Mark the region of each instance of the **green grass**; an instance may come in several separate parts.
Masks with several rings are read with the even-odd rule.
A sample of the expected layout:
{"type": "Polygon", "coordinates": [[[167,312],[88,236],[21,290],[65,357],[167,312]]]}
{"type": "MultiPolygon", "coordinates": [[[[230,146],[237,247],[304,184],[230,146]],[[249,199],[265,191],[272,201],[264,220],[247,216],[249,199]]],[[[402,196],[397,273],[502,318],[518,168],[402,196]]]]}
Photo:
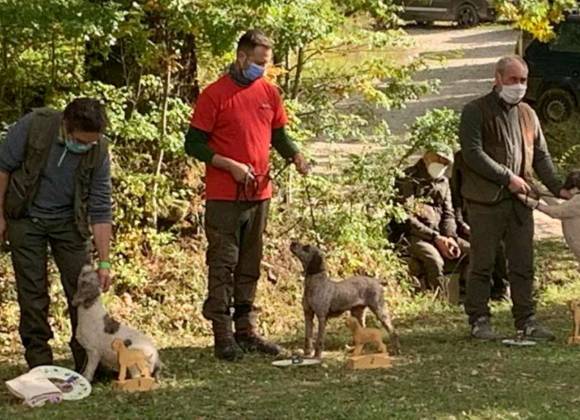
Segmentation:
{"type": "MultiPolygon", "coordinates": [[[[243,363],[230,364],[213,360],[209,342],[173,339],[178,345],[166,347],[160,352],[166,366],[161,389],[140,396],[115,393],[107,382],[95,385],[92,396],[80,402],[68,402],[36,409],[27,409],[11,398],[5,388],[0,388],[0,418],[65,419],[71,418],[106,419],[158,418],[169,419],[211,419],[230,418],[253,419],[383,419],[388,418],[485,419],[526,418],[559,419],[580,417],[580,385],[577,372],[580,348],[565,345],[570,323],[565,303],[568,298],[580,295],[580,285],[576,262],[558,239],[538,243],[538,277],[543,283],[539,308],[540,318],[558,334],[558,341],[528,349],[503,347],[500,343],[480,343],[469,340],[464,315],[460,309],[445,307],[425,299],[417,299],[400,306],[397,323],[402,336],[403,353],[389,370],[351,372],[344,368],[345,349],[348,339],[342,320],[331,321],[325,361],[321,366],[280,369],[270,366],[269,359],[257,356],[247,357],[243,363]]],[[[14,354],[0,361],[0,379],[5,380],[22,373],[21,355],[14,354]]],[[[505,334],[513,334],[508,304],[494,305],[494,324],[505,334]]],[[[300,348],[302,330],[294,336],[281,338],[289,348],[300,348]]]]}

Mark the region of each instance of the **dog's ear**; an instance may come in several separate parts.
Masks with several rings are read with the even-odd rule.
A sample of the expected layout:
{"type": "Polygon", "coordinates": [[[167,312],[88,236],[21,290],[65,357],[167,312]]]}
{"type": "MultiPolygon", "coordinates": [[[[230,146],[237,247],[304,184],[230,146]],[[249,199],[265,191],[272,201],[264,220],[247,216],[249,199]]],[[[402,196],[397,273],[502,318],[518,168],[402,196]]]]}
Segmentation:
{"type": "Polygon", "coordinates": [[[90,283],[84,283],[84,282],[79,285],[79,287],[74,296],[72,302],[73,306],[78,306],[82,304],[85,308],[89,308],[100,295],[100,290],[98,285],[94,285],[90,283]]]}
{"type": "Polygon", "coordinates": [[[325,270],[324,261],[322,255],[318,253],[315,253],[310,260],[307,266],[305,271],[307,275],[312,275],[320,273],[324,271],[325,270]]]}
{"type": "Polygon", "coordinates": [[[73,297],[72,302],[72,306],[76,307],[80,305],[82,302],[81,297],[78,291],[77,292],[73,297]]]}
{"type": "Polygon", "coordinates": [[[125,339],[123,342],[126,348],[127,346],[127,348],[130,347],[132,345],[132,341],[129,339],[125,339]]]}

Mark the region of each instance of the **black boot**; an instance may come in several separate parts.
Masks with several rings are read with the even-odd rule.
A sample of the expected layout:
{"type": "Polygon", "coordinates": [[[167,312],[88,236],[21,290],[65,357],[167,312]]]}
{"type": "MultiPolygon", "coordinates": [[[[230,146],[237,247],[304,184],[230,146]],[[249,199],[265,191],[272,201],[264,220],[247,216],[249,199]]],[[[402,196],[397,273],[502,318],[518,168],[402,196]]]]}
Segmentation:
{"type": "Polygon", "coordinates": [[[224,360],[232,362],[237,361],[243,359],[243,351],[232,336],[228,337],[216,338],[214,344],[214,354],[217,359],[224,360]]]}
{"type": "Polygon", "coordinates": [[[241,349],[245,352],[258,352],[266,354],[275,356],[279,355],[282,351],[282,347],[272,342],[268,341],[259,335],[253,332],[244,332],[240,333],[235,333],[235,340],[241,349]]]}
{"type": "Polygon", "coordinates": [[[225,325],[221,323],[213,322],[212,328],[214,335],[214,354],[217,359],[229,361],[237,361],[243,359],[243,352],[236,342],[232,333],[231,322],[225,325]]]}

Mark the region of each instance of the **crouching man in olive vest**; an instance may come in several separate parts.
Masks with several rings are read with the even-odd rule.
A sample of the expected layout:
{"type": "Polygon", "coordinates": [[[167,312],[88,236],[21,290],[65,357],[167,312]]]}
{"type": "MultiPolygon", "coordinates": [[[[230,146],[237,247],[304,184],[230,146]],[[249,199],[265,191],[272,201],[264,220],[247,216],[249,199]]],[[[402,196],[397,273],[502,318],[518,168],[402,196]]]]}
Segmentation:
{"type": "Polygon", "coordinates": [[[20,316],[19,332],[25,349],[25,358],[30,368],[53,363],[52,352],[48,342],[53,336],[48,320],[49,303],[47,269],[47,249],[49,245],[60,274],[67,301],[73,334],[70,343],[76,370],[82,371],[87,356],[75,337],[77,318],[76,309],[70,304],[76,290],[78,276],[83,265],[90,261],[90,237],[92,232],[99,259],[98,273],[104,291],[110,287],[110,264],[108,260],[112,218],[110,164],[107,142],[103,134],[107,121],[103,106],[93,99],[81,98],[73,101],[61,112],[46,108],[38,109],[22,118],[9,129],[6,140],[0,147],[0,237],[8,241],[15,273],[20,316]]]}

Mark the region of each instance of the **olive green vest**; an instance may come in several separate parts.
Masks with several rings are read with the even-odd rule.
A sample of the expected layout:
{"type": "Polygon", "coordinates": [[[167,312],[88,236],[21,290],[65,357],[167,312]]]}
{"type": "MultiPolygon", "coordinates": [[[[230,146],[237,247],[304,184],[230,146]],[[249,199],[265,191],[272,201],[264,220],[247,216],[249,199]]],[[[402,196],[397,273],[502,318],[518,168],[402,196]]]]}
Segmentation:
{"type": "MultiPolygon", "coordinates": [[[[498,184],[478,174],[463,162],[461,166],[462,175],[461,194],[464,199],[481,204],[496,204],[510,196],[507,186],[498,184]]],[[[499,164],[507,165],[508,153],[505,141],[501,137],[492,111],[485,97],[475,100],[482,114],[482,123],[481,130],[483,151],[499,164]]],[[[519,176],[530,182],[532,182],[535,133],[537,128],[532,108],[524,103],[517,104],[520,128],[522,135],[523,160],[519,176]]]]}
{"type": "MultiPolygon", "coordinates": [[[[51,147],[58,137],[62,126],[62,113],[48,108],[42,108],[33,110],[23,162],[20,167],[11,174],[4,205],[5,216],[10,219],[19,219],[27,216],[28,211],[36,196],[40,183],[41,174],[47,163],[51,147]]],[[[88,212],[88,204],[90,187],[94,169],[102,162],[108,152],[108,142],[104,136],[90,151],[84,154],[76,170],[75,177],[74,206],[75,223],[81,235],[87,239],[90,235],[88,212]]]]}

